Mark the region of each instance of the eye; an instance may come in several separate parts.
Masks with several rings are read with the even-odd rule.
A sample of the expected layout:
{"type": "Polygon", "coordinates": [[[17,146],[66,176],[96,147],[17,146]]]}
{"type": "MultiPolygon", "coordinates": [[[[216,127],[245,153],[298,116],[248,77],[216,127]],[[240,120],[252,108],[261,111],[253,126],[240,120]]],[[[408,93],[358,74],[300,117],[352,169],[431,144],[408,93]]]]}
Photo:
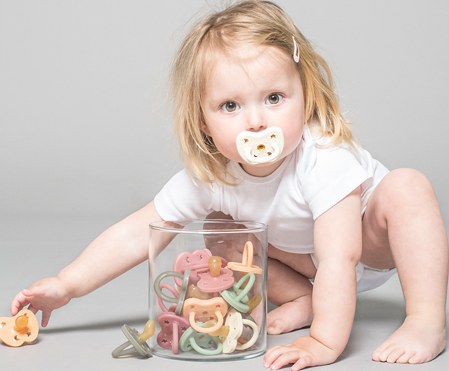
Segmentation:
{"type": "Polygon", "coordinates": [[[222,110],[223,110],[226,112],[232,112],[236,111],[239,107],[237,103],[232,101],[227,101],[229,102],[226,102],[220,106],[222,110]]]}
{"type": "Polygon", "coordinates": [[[277,93],[273,93],[268,96],[265,101],[266,104],[274,105],[278,104],[283,101],[283,97],[281,94],[277,93]]]}

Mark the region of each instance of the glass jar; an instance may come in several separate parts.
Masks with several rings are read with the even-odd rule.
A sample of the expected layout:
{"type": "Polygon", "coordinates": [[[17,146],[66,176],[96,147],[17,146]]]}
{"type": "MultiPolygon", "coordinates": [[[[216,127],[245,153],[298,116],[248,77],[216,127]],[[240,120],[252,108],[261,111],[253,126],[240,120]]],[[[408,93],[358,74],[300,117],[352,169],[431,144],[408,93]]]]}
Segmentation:
{"type": "Polygon", "coordinates": [[[156,333],[150,340],[150,346],[153,354],[163,357],[187,360],[223,360],[252,358],[263,354],[266,349],[266,318],[267,232],[265,224],[249,221],[242,221],[209,219],[198,221],[178,222],[162,221],[150,225],[149,262],[150,297],[149,314],[156,324],[156,333]]]}

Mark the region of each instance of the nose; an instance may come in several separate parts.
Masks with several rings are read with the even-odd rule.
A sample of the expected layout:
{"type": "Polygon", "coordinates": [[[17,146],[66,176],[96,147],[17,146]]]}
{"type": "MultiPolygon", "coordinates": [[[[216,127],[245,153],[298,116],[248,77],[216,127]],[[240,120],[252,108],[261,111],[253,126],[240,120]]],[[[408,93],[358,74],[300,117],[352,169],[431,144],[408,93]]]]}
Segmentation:
{"type": "Polygon", "coordinates": [[[263,113],[261,109],[257,107],[253,107],[248,110],[248,111],[246,129],[248,131],[257,132],[263,130],[267,127],[265,119],[263,113]]]}

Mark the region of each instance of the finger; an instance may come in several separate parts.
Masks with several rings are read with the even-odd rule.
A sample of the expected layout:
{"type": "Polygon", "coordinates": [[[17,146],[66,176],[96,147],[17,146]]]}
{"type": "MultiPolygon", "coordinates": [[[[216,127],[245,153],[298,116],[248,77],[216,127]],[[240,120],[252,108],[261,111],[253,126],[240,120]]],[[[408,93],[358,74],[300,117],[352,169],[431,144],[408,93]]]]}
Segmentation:
{"type": "Polygon", "coordinates": [[[11,305],[11,314],[14,316],[24,307],[30,303],[29,299],[24,295],[24,290],[23,290],[17,294],[14,298],[11,305]]]}
{"type": "Polygon", "coordinates": [[[306,361],[301,361],[302,357],[300,355],[298,351],[290,351],[280,355],[273,363],[271,369],[276,370],[281,368],[289,364],[295,364],[296,366],[297,367],[293,370],[300,370],[305,367],[302,364],[306,361]]]}
{"type": "Polygon", "coordinates": [[[280,354],[284,351],[282,350],[286,348],[282,346],[276,346],[274,347],[269,349],[264,356],[264,367],[268,367],[267,368],[271,367],[272,363],[278,358],[280,354]]]}
{"type": "Polygon", "coordinates": [[[49,311],[42,311],[42,316],[41,325],[42,327],[46,327],[48,325],[49,321],[52,311],[48,310],[49,311]]]}
{"type": "Polygon", "coordinates": [[[36,309],[32,304],[30,304],[27,309],[31,311],[32,313],[36,314],[38,311],[37,307],[36,309]]]}
{"type": "Polygon", "coordinates": [[[292,371],[296,371],[301,370],[310,366],[312,362],[312,359],[309,357],[311,356],[301,356],[294,364],[291,369],[292,371]]]}

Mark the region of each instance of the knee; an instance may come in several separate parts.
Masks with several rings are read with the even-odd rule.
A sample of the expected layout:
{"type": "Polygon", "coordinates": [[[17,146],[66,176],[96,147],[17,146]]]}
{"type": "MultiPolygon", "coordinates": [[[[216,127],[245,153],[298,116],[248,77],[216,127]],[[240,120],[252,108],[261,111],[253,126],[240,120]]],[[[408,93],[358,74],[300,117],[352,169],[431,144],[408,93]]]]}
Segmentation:
{"type": "Polygon", "coordinates": [[[430,182],[424,174],[417,170],[408,168],[402,168],[391,171],[384,179],[385,184],[391,191],[399,193],[412,193],[433,192],[433,190],[430,182]]]}
{"type": "Polygon", "coordinates": [[[424,198],[434,197],[434,192],[431,183],[425,175],[415,169],[401,168],[392,171],[386,175],[378,187],[385,206],[386,205],[395,208],[404,203],[414,203],[424,198]]]}

